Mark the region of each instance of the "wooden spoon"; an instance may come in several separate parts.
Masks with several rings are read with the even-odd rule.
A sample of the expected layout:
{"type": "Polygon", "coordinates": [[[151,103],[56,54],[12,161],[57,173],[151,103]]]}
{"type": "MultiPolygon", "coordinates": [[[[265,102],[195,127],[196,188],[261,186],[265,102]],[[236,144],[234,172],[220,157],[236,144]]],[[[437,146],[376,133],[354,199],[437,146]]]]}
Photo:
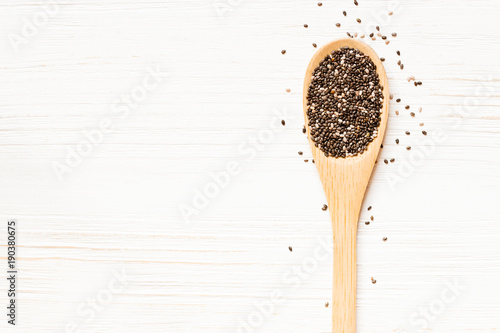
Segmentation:
{"type": "Polygon", "coordinates": [[[366,44],[354,39],[341,39],[332,42],[320,48],[311,59],[306,72],[303,91],[303,107],[307,133],[315,162],[326,196],[332,222],[334,251],[333,292],[332,305],[333,333],[355,333],[356,329],[356,242],[357,228],[360,210],[364,196],[385,132],[389,108],[389,93],[388,80],[383,65],[376,53],[366,44]],[[313,71],[325,57],[341,47],[351,47],[359,50],[371,58],[377,69],[383,91],[384,99],[378,136],[369,145],[365,152],[353,157],[342,158],[326,157],[310,138],[310,130],[308,126],[307,105],[307,95],[313,71]]]}

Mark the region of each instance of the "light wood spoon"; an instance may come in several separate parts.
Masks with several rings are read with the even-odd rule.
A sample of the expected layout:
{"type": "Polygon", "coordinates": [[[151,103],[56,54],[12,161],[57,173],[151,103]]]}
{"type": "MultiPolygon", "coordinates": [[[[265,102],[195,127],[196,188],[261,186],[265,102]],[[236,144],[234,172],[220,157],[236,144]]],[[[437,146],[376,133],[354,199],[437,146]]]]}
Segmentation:
{"type": "Polygon", "coordinates": [[[356,333],[356,242],[358,219],[365,192],[385,133],[389,108],[389,93],[388,80],[382,63],[373,49],[366,44],[354,39],[340,39],[323,46],[315,54],[308,65],[304,81],[303,96],[303,105],[306,128],[313,156],[326,196],[332,221],[334,252],[333,257],[334,261],[332,311],[333,324],[332,333],[356,333]],[[342,158],[326,157],[322,151],[316,147],[310,137],[310,130],[308,126],[307,105],[307,95],[313,71],[325,57],[341,47],[349,47],[357,49],[369,56],[376,66],[383,92],[384,98],[380,125],[377,136],[364,153],[353,157],[342,158]]]}

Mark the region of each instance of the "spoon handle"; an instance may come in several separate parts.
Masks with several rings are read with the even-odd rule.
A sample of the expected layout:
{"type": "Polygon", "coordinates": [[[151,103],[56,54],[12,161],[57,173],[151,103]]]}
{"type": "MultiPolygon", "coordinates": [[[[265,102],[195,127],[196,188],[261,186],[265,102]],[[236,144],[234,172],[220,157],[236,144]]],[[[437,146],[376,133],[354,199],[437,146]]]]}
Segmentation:
{"type": "Polygon", "coordinates": [[[359,214],[359,207],[351,207],[347,202],[340,205],[337,201],[337,205],[331,206],[331,211],[334,249],[333,254],[333,287],[332,310],[332,321],[333,333],[355,333],[356,331],[356,259],[356,247],[357,225],[359,214]]]}

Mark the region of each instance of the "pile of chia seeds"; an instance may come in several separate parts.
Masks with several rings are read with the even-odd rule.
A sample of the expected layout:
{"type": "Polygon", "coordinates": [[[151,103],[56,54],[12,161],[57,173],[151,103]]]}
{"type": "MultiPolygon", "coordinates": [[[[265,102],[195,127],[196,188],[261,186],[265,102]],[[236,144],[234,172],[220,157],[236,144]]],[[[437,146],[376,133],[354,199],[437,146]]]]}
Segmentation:
{"type": "Polygon", "coordinates": [[[371,142],[377,137],[380,124],[383,101],[383,93],[376,67],[372,60],[357,49],[345,47],[333,52],[322,60],[313,73],[307,96],[307,113],[311,138],[317,147],[321,149],[327,157],[344,158],[358,155],[363,153],[371,142]]]}

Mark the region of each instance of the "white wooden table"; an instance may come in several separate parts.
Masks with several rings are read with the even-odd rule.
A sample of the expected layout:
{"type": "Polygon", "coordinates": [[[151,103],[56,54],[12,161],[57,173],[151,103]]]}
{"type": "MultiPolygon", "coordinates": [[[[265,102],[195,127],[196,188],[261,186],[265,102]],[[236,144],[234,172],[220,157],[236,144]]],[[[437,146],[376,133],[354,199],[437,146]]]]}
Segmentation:
{"type": "MultiPolygon", "coordinates": [[[[499,194],[500,128],[499,1],[490,0],[430,1],[359,0],[358,8],[350,1],[323,0],[320,8],[314,0],[251,0],[53,1],[44,5],[28,0],[3,0],[0,9],[1,42],[0,111],[0,168],[1,276],[6,274],[6,224],[9,219],[18,219],[19,266],[17,326],[8,325],[3,311],[0,332],[293,332],[330,332],[330,315],[332,264],[326,249],[331,235],[328,213],[321,210],[325,200],[314,165],[303,161],[311,156],[302,130],[301,87],[306,64],[314,52],[313,43],[320,45],[349,33],[370,33],[377,24],[392,43],[364,38],[385,60],[393,98],[387,135],[361,214],[358,243],[358,333],[416,332],[497,332],[500,328],[500,253],[499,194]],[[406,79],[413,75],[424,84],[417,88],[406,79]],[[398,58],[404,63],[404,71],[396,65],[398,58]],[[396,158],[395,163],[384,164],[385,159],[396,158]],[[208,190],[210,198],[198,194],[208,190]]],[[[7,307],[7,282],[0,284],[1,308],[7,307]]]]}

